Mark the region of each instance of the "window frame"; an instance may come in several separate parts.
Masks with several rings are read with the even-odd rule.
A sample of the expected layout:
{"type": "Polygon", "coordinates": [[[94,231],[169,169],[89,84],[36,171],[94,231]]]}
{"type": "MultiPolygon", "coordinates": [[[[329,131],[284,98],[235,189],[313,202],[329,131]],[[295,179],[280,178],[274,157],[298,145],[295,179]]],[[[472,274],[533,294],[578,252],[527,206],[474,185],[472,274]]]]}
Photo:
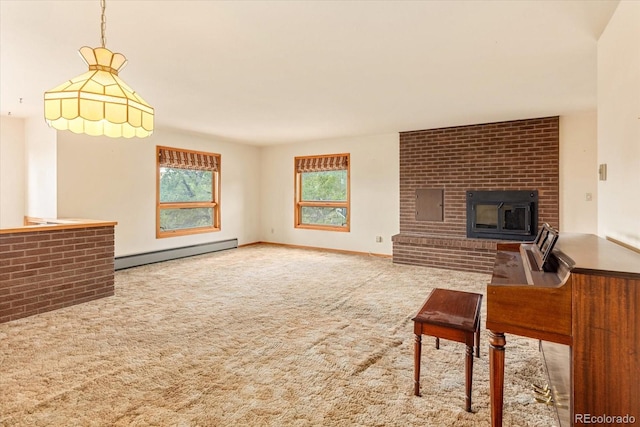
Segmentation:
{"type": "Polygon", "coordinates": [[[349,232],[351,223],[350,218],[351,213],[350,204],[351,197],[350,190],[350,153],[340,153],[338,154],[332,154],[305,156],[298,156],[294,157],[294,228],[305,229],[328,231],[349,232]],[[298,172],[298,165],[300,160],[307,159],[323,159],[336,158],[338,157],[346,157],[346,168],[335,168],[317,171],[316,172],[338,170],[346,170],[347,179],[346,188],[347,194],[346,201],[342,202],[338,201],[302,201],[302,174],[306,172],[298,172]],[[302,223],[302,208],[305,207],[347,208],[346,222],[345,226],[324,225],[316,224],[308,224],[302,223]]]}
{"type": "Polygon", "coordinates": [[[221,155],[217,153],[213,153],[174,147],[162,146],[156,146],[156,238],[165,238],[221,231],[220,201],[221,163],[221,155]],[[212,172],[212,202],[161,202],[160,193],[160,171],[161,167],[170,167],[178,169],[204,170],[212,172]],[[166,231],[161,229],[160,215],[162,210],[167,209],[180,209],[183,208],[213,208],[213,224],[210,226],[171,230],[166,231]],[[214,156],[216,167],[213,171],[211,168],[192,166],[186,167],[161,165],[161,150],[169,150],[175,152],[183,153],[188,156],[193,155],[198,156],[214,156]]]}

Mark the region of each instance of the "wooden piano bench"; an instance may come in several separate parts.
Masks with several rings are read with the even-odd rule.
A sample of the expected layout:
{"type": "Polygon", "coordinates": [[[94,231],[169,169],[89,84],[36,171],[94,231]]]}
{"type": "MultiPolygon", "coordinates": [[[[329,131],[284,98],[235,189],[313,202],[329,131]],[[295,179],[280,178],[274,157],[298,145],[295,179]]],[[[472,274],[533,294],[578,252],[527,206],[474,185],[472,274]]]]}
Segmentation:
{"type": "Polygon", "coordinates": [[[436,349],[439,349],[439,338],[446,339],[466,344],[465,375],[465,386],[466,392],[465,407],[466,411],[471,412],[471,400],[473,365],[473,347],[476,346],[476,357],[480,357],[479,341],[480,335],[480,314],[482,299],[482,294],[435,288],[431,292],[421,308],[413,319],[414,323],[415,344],[414,359],[414,394],[420,397],[420,367],[422,335],[436,336],[436,349]]]}

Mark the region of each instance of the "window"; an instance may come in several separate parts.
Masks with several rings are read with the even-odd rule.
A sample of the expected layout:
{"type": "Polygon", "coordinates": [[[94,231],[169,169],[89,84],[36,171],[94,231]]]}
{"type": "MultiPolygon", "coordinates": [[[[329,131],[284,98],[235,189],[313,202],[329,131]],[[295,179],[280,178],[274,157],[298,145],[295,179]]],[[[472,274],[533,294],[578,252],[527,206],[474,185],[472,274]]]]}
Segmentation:
{"type": "Polygon", "coordinates": [[[340,231],[349,231],[350,227],[350,161],[350,154],[336,154],[331,155],[295,157],[295,228],[301,228],[340,231]]]}
{"type": "Polygon", "coordinates": [[[220,231],[220,164],[221,158],[219,154],[157,146],[157,198],[156,221],[156,237],[159,238],[216,231],[220,231]]]}

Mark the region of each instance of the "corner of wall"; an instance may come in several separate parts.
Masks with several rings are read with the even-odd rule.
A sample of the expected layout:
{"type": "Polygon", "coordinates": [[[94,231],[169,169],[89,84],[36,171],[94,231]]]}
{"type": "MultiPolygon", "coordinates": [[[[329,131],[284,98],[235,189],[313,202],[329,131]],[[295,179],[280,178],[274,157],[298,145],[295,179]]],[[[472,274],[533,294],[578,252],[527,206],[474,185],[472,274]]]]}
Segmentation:
{"type": "Polygon", "coordinates": [[[597,112],[594,110],[560,116],[560,231],[597,234],[598,193],[597,170],[597,112]]]}
{"type": "Polygon", "coordinates": [[[25,154],[25,126],[24,119],[1,116],[0,121],[0,228],[11,228],[23,225],[26,205],[25,198],[26,169],[25,154]]]}
{"type": "Polygon", "coordinates": [[[26,201],[26,215],[45,218],[57,218],[57,131],[48,127],[42,118],[30,118],[25,121],[25,151],[26,173],[25,195],[26,201]]]}
{"type": "Polygon", "coordinates": [[[607,164],[607,178],[598,182],[598,234],[603,237],[613,237],[629,245],[640,248],[640,197],[629,197],[629,191],[635,188],[640,181],[640,95],[640,25],[640,2],[632,1],[621,1],[598,42],[597,84],[598,114],[597,130],[598,146],[597,164],[607,164]]]}

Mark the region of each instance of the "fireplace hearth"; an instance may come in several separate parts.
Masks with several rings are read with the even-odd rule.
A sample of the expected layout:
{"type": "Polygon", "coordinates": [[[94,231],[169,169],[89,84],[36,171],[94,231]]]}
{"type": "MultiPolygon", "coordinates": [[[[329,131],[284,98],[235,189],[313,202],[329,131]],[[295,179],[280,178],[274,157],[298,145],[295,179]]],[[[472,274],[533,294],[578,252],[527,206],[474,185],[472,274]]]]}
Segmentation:
{"type": "Polygon", "coordinates": [[[538,213],[538,190],[487,191],[467,190],[466,196],[467,237],[472,238],[529,241],[534,239],[537,231],[538,213]]]}

